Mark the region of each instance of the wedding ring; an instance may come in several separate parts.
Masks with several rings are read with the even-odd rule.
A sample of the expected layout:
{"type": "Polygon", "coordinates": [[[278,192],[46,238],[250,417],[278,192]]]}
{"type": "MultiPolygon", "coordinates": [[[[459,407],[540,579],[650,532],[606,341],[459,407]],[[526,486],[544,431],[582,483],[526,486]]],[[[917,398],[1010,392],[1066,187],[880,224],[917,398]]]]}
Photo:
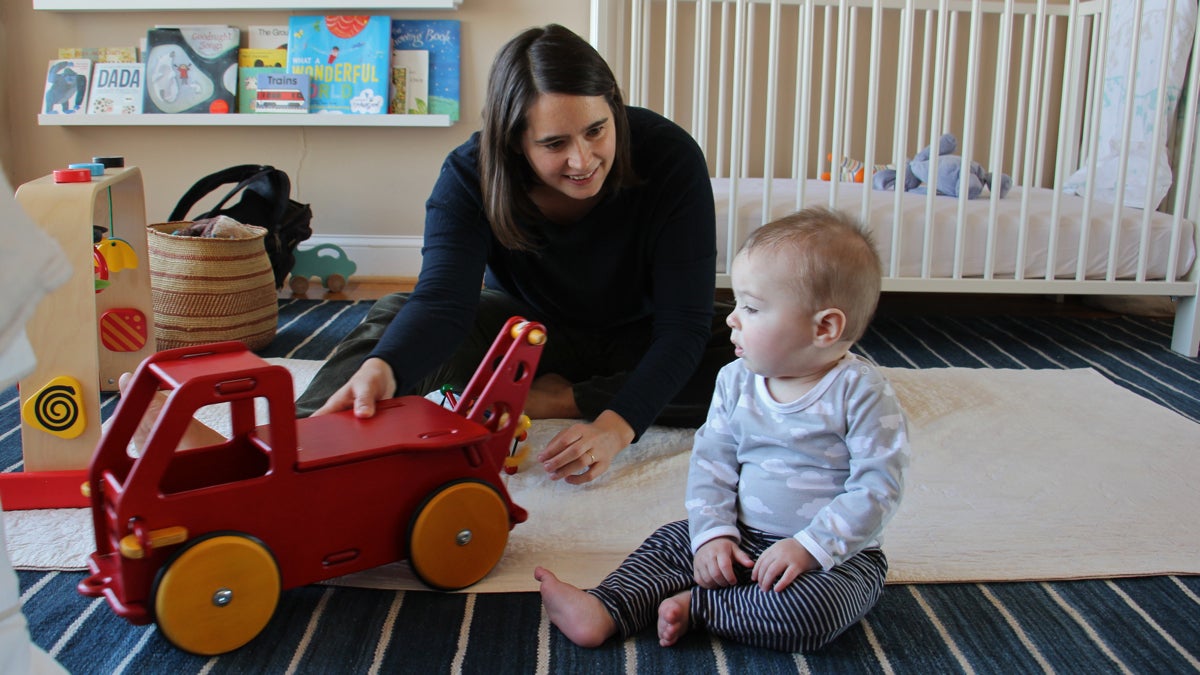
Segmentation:
{"type": "Polygon", "coordinates": [[[588,457],[590,459],[590,463],[588,465],[589,467],[594,464],[595,464],[597,460],[595,458],[591,451],[590,450],[585,452],[585,453],[588,457]]]}

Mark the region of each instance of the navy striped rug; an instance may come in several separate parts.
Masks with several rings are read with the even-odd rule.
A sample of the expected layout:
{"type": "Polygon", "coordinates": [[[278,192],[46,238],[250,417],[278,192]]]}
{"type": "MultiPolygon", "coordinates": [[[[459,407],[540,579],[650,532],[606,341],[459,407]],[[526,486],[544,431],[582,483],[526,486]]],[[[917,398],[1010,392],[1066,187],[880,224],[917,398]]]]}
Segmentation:
{"type": "MultiPolygon", "coordinates": [[[[82,573],[17,572],[33,639],[73,673],[433,673],[437,672],[590,673],[942,673],[1106,672],[1157,673],[1200,672],[1200,577],[1160,577],[1044,583],[889,585],[878,607],[820,655],[774,654],[692,633],[672,649],[661,649],[652,633],[592,650],[577,649],[545,622],[537,594],[443,594],[313,586],[284,592],[277,613],[263,634],[239,651],[211,659],[175,651],[152,626],[133,627],[115,616],[101,600],[81,597],[73,590],[82,573]]],[[[1200,362],[1169,352],[1170,322],[1145,318],[879,317],[857,351],[885,366],[927,368],[952,366],[980,368],[1093,368],[1115,382],[1193,420],[1200,421],[1200,362]]],[[[367,314],[369,302],[281,301],[279,336],[262,355],[308,359],[323,358],[341,336],[367,314]]],[[[0,393],[0,467],[20,470],[19,434],[15,430],[15,389],[0,393]]]]}

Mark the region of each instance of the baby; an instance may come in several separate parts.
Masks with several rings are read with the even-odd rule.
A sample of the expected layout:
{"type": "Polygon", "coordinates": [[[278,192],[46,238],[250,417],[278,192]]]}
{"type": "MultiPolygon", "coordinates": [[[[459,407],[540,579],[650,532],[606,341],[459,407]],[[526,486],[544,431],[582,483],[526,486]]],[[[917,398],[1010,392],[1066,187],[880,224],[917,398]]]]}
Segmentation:
{"type": "Polygon", "coordinates": [[[872,238],[852,219],[827,209],[807,209],[766,225],[752,233],[734,259],[731,284],[738,304],[728,318],[737,359],[721,370],[706,422],[696,433],[686,492],[687,520],[667,524],[656,531],[595,589],[584,591],[558,579],[549,569],[537,567],[535,574],[549,619],[579,646],[596,647],[615,635],[626,638],[656,622],[660,645],[671,646],[693,628],[743,643],[785,651],[817,651],[860,620],[880,599],[888,566],[879,544],[881,532],[899,505],[909,453],[906,418],[891,386],[879,369],[849,352],[872,319],[880,293],[882,269],[872,238]]]}

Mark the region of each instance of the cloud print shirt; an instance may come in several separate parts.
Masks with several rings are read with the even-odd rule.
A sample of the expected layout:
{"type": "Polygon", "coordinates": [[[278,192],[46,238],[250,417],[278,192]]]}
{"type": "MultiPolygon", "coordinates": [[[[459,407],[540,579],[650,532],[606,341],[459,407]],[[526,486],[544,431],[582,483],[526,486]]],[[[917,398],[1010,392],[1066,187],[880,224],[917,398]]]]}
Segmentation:
{"type": "Polygon", "coordinates": [[[707,420],[696,434],[689,474],[686,502],[693,552],[710,539],[726,536],[738,539],[737,523],[780,536],[794,536],[826,570],[877,543],[884,526],[896,511],[903,488],[903,472],[909,457],[906,419],[892,386],[877,367],[850,354],[837,364],[815,387],[795,402],[778,403],[768,394],[765,379],[747,370],[740,358],[721,370],[707,420]]]}

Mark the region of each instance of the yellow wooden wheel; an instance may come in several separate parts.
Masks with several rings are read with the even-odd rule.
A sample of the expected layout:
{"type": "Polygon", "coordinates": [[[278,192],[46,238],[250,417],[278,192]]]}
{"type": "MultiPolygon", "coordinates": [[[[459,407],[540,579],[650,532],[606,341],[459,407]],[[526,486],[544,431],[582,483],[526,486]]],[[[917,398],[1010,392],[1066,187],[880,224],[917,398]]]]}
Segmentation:
{"type": "Polygon", "coordinates": [[[156,580],[152,595],[156,622],[165,637],[180,649],[200,655],[222,654],[242,646],[259,634],[273,615],[281,592],[281,581],[278,565],[263,543],[251,537],[235,534],[221,534],[197,540],[183,549],[165,564],[156,580]]]}
{"type": "Polygon", "coordinates": [[[440,590],[454,590],[470,586],[486,576],[499,561],[506,547],[509,531],[509,514],[504,501],[493,487],[480,481],[469,480],[445,485],[425,500],[416,513],[409,531],[409,561],[415,573],[425,584],[440,590]]]}

